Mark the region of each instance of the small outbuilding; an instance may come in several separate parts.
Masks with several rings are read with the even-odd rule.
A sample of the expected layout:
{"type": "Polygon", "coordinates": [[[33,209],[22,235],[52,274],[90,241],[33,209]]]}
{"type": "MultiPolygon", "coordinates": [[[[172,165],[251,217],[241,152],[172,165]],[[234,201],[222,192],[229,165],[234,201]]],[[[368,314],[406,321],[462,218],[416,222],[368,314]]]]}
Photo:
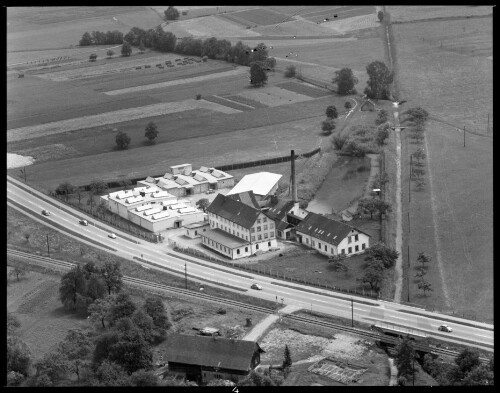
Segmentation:
{"type": "Polygon", "coordinates": [[[207,221],[190,224],[189,224],[185,226],[186,230],[186,231],[185,235],[190,238],[192,239],[196,238],[200,238],[202,233],[206,231],[210,228],[209,226],[209,222],[207,219],[207,221]]]}

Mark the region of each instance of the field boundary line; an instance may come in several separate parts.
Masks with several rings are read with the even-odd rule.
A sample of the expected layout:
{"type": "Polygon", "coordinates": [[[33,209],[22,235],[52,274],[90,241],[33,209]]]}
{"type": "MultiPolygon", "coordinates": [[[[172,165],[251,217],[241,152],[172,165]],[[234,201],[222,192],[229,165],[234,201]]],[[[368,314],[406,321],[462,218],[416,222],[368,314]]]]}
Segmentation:
{"type": "MultiPolygon", "coordinates": [[[[463,132],[463,129],[462,129],[455,125],[451,123],[434,116],[429,116],[429,119],[439,123],[447,125],[455,129],[455,131],[463,132]]],[[[474,131],[471,131],[466,129],[466,133],[472,134],[481,137],[493,139],[493,136],[478,133],[474,131]]]]}

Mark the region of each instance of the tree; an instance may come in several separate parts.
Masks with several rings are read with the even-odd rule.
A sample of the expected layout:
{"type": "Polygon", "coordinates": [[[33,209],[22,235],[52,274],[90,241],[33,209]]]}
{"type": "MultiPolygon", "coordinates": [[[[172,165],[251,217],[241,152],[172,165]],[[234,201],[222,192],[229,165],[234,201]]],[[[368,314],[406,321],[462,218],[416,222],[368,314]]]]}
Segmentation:
{"type": "Polygon", "coordinates": [[[337,108],[333,105],[331,105],[326,108],[326,115],[327,117],[332,119],[336,119],[338,116],[337,108]]]}
{"type": "Polygon", "coordinates": [[[93,53],[89,55],[89,60],[92,62],[96,61],[97,57],[97,54],[93,53]]]}
{"type": "Polygon", "coordinates": [[[368,265],[363,276],[360,281],[363,283],[368,283],[371,289],[378,290],[383,279],[383,263],[380,261],[371,261],[368,265]]]}
{"type": "Polygon", "coordinates": [[[328,262],[332,264],[334,271],[342,271],[346,273],[347,275],[348,268],[347,264],[345,264],[346,255],[344,254],[338,254],[340,255],[333,256],[328,259],[328,262]]]}
{"type": "Polygon", "coordinates": [[[429,115],[429,113],[424,109],[420,107],[415,107],[409,109],[402,114],[406,115],[405,121],[409,121],[414,122],[418,124],[422,124],[428,119],[429,115]]]}
{"type": "Polygon", "coordinates": [[[88,46],[93,44],[91,35],[87,32],[85,32],[79,42],[79,45],[82,46],[88,46]]]}
{"type": "Polygon", "coordinates": [[[150,344],[154,343],[155,339],[153,332],[155,328],[152,318],[142,309],[137,309],[132,315],[131,319],[134,324],[140,329],[145,340],[150,344]]]}
{"type": "Polygon", "coordinates": [[[285,370],[290,369],[292,365],[292,361],[290,351],[288,345],[285,345],[284,355],[284,359],[282,364],[282,368],[285,370]]]}
{"type": "Polygon", "coordinates": [[[333,84],[337,84],[337,94],[344,95],[355,94],[355,90],[354,86],[358,83],[358,79],[354,75],[350,68],[343,68],[335,72],[335,75],[332,81],[333,84]]]}
{"type": "Polygon", "coordinates": [[[368,86],[365,88],[364,92],[369,98],[374,99],[390,99],[390,85],[393,80],[393,75],[384,63],[380,61],[374,61],[368,65],[366,69],[369,77],[367,84],[368,86]]]}
{"type": "Polygon", "coordinates": [[[373,245],[366,251],[366,255],[365,260],[368,261],[376,260],[382,262],[384,268],[389,268],[393,266],[397,260],[398,256],[399,256],[399,252],[381,243],[378,243],[373,245]]]}
{"type": "Polygon", "coordinates": [[[180,15],[178,11],[175,7],[171,6],[169,6],[164,12],[166,20],[176,20],[178,19],[180,15]]]}
{"type": "Polygon", "coordinates": [[[70,309],[75,309],[81,304],[82,298],[86,291],[86,281],[82,270],[79,265],[77,265],[67,273],[61,277],[61,283],[59,289],[59,297],[64,306],[70,309]]]}
{"type": "Polygon", "coordinates": [[[418,266],[420,267],[417,267],[417,273],[415,275],[415,279],[416,277],[419,281],[420,282],[422,280],[426,273],[426,271],[422,266],[418,266]]]}
{"type": "Polygon", "coordinates": [[[425,172],[423,169],[419,168],[414,168],[412,171],[413,174],[417,180],[422,176],[426,173],[425,172]]]}
{"type": "Polygon", "coordinates": [[[95,375],[99,382],[100,386],[130,386],[130,380],[128,375],[125,371],[120,365],[110,361],[104,360],[99,366],[96,370],[95,375]]]}
{"type": "Polygon", "coordinates": [[[344,108],[349,111],[352,107],[352,104],[348,101],[346,101],[344,105],[344,108]]]}
{"type": "Polygon", "coordinates": [[[337,135],[333,137],[333,145],[335,150],[341,151],[348,139],[347,136],[346,136],[337,135]]]}
{"type": "Polygon", "coordinates": [[[9,371],[11,372],[7,372],[7,386],[20,386],[23,381],[24,381],[25,377],[23,374],[13,371],[9,371]]]}
{"type": "Polygon", "coordinates": [[[100,276],[96,275],[91,275],[91,277],[87,280],[86,291],[85,295],[90,301],[91,304],[98,299],[102,298],[106,295],[107,289],[106,291],[106,286],[103,280],[100,276]]]}
{"type": "Polygon", "coordinates": [[[118,261],[106,261],[104,265],[100,271],[103,278],[106,286],[108,290],[108,295],[111,295],[112,290],[113,291],[117,292],[121,290],[123,284],[122,279],[123,275],[121,271],[120,264],[118,261]]]}
{"type": "Polygon", "coordinates": [[[424,297],[426,293],[428,291],[433,291],[433,290],[430,283],[428,282],[422,277],[422,278],[418,284],[418,289],[420,289],[423,291],[424,297]]]}
{"type": "Polygon", "coordinates": [[[329,118],[322,122],[321,128],[325,135],[330,135],[336,127],[335,121],[333,119],[329,118]]]}
{"type": "Polygon", "coordinates": [[[392,209],[391,205],[383,200],[378,199],[374,199],[375,208],[378,210],[380,215],[385,214],[392,211],[392,209]]]}
{"type": "Polygon", "coordinates": [[[151,370],[153,365],[151,348],[145,340],[137,326],[119,335],[119,340],[115,343],[111,345],[109,353],[109,359],[122,366],[126,372],[130,374],[140,369],[151,370]]]}
{"type": "Polygon", "coordinates": [[[15,330],[21,326],[21,324],[17,317],[12,313],[11,312],[7,312],[7,334],[9,335],[15,332],[15,330]]]}
{"type": "Polygon", "coordinates": [[[130,295],[122,292],[118,294],[115,298],[114,302],[110,310],[110,321],[112,325],[121,318],[128,317],[132,316],[132,315],[136,309],[135,303],[130,299],[130,295]]]}
{"type": "Polygon", "coordinates": [[[26,267],[24,266],[16,266],[9,272],[9,276],[15,276],[17,281],[19,281],[19,278],[22,277],[26,276],[26,275],[28,272],[26,267]]]}
{"type": "Polygon", "coordinates": [[[380,125],[387,122],[389,117],[389,113],[385,110],[383,109],[379,111],[376,119],[375,122],[376,125],[380,125]]]}
{"type": "Polygon", "coordinates": [[[46,375],[48,376],[52,384],[59,382],[60,380],[64,378],[68,370],[68,366],[65,358],[59,351],[48,353],[41,359],[35,363],[35,367],[37,371],[37,376],[46,375]]]}
{"type": "Polygon", "coordinates": [[[107,183],[104,182],[104,180],[95,178],[93,179],[92,179],[90,184],[89,187],[92,194],[94,194],[98,195],[107,191],[108,187],[107,183]]]}
{"type": "Polygon", "coordinates": [[[121,52],[122,56],[130,56],[132,52],[132,48],[129,42],[125,41],[124,41],[122,45],[121,52]]]}
{"type": "Polygon", "coordinates": [[[432,259],[432,258],[423,252],[421,252],[418,254],[417,261],[421,263],[423,268],[425,264],[430,262],[432,259]]]}
{"type": "Polygon", "coordinates": [[[367,211],[371,214],[371,219],[373,219],[373,213],[377,211],[377,207],[374,199],[370,198],[363,198],[358,201],[358,208],[362,210],[367,211]]]}
{"type": "Polygon", "coordinates": [[[250,68],[250,83],[255,86],[257,87],[262,86],[266,83],[268,78],[266,72],[262,66],[256,63],[253,63],[250,68]]]}
{"type": "Polygon", "coordinates": [[[459,353],[454,360],[457,366],[458,366],[458,370],[460,378],[463,378],[463,376],[481,364],[479,357],[479,352],[475,349],[467,347],[459,353]]]}
{"type": "Polygon", "coordinates": [[[159,386],[159,378],[157,377],[153,371],[148,371],[141,369],[142,370],[138,370],[131,374],[130,378],[133,386],[159,386]]]}
{"type": "Polygon", "coordinates": [[[466,386],[478,386],[485,385],[494,386],[494,375],[492,371],[487,364],[480,364],[467,373],[465,375],[461,382],[461,385],[466,386]]]}
{"type": "Polygon", "coordinates": [[[91,354],[93,347],[92,341],[90,340],[89,336],[82,331],[77,329],[69,330],[64,340],[60,344],[58,350],[68,361],[68,369],[77,375],[78,385],[80,382],[80,373],[81,369],[86,363],[87,358],[91,354]]]}
{"type": "Polygon", "coordinates": [[[202,210],[204,213],[210,204],[210,202],[208,198],[201,198],[196,202],[196,206],[201,210],[202,210]]]}
{"type": "Polygon", "coordinates": [[[285,77],[290,78],[295,77],[296,75],[296,67],[293,65],[288,65],[284,74],[285,77]]]}
{"type": "Polygon", "coordinates": [[[416,190],[418,191],[422,190],[425,185],[425,181],[422,179],[417,179],[416,182],[416,190]]]}
{"type": "Polygon", "coordinates": [[[418,161],[422,160],[426,158],[426,153],[425,155],[424,149],[420,148],[413,153],[413,155],[417,161],[418,161]]]}
{"type": "Polygon", "coordinates": [[[157,129],[157,127],[155,123],[151,121],[152,122],[149,122],[145,130],[145,136],[152,144],[156,138],[157,138],[159,133],[157,129]]]}
{"type": "Polygon", "coordinates": [[[378,11],[377,15],[380,22],[382,22],[384,18],[384,12],[382,11],[378,11]]]}
{"type": "Polygon", "coordinates": [[[68,196],[74,192],[75,188],[72,184],[67,181],[66,181],[62,183],[61,183],[55,190],[57,194],[62,194],[66,195],[66,200],[68,200],[68,196]]]}
{"type": "Polygon", "coordinates": [[[107,54],[108,57],[112,57],[115,53],[113,50],[109,49],[106,54],[107,54]]]}
{"type": "Polygon", "coordinates": [[[139,44],[139,47],[138,48],[141,54],[144,53],[145,49],[145,47],[143,41],[141,40],[139,44]]]}
{"type": "Polygon", "coordinates": [[[121,131],[120,131],[116,134],[115,141],[118,148],[119,149],[127,149],[129,144],[130,144],[131,139],[125,132],[121,131]]]}
{"type": "Polygon", "coordinates": [[[107,297],[101,298],[94,301],[88,308],[89,317],[92,322],[101,322],[103,329],[106,329],[105,320],[109,319],[110,315],[111,308],[114,302],[114,297],[108,295],[107,297]]]}
{"type": "Polygon", "coordinates": [[[93,355],[93,364],[94,368],[99,367],[101,363],[109,358],[112,345],[119,341],[119,332],[113,330],[106,333],[100,335],[96,338],[94,350],[93,355]]]}
{"type": "Polygon", "coordinates": [[[383,146],[385,142],[389,135],[389,128],[388,126],[386,127],[379,127],[377,133],[376,137],[376,141],[379,146],[383,146]]]}
{"type": "Polygon", "coordinates": [[[395,359],[395,363],[398,369],[398,377],[403,377],[407,379],[413,376],[414,372],[414,362],[417,356],[409,336],[407,336],[395,347],[396,354],[395,359]]]}
{"type": "Polygon", "coordinates": [[[29,371],[31,363],[31,353],[28,346],[24,341],[19,338],[15,336],[7,336],[7,373],[12,371],[28,376],[29,371]]]}

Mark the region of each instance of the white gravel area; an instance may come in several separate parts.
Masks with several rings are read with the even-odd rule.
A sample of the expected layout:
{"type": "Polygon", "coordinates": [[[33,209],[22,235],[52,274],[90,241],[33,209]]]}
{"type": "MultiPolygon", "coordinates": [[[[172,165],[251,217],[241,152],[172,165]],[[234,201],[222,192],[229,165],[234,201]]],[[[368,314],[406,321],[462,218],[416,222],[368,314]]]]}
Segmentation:
{"type": "Polygon", "coordinates": [[[28,156],[24,156],[12,153],[7,153],[7,169],[15,168],[20,167],[31,165],[35,162],[34,161],[33,157],[28,156]]]}

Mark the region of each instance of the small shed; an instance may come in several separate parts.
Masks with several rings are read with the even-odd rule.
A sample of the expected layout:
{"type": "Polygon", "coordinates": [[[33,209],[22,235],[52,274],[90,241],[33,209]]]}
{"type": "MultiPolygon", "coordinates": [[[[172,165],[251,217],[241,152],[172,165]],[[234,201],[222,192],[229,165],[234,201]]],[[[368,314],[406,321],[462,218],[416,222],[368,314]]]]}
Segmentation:
{"type": "Polygon", "coordinates": [[[347,210],[343,210],[341,214],[342,218],[342,221],[348,222],[352,220],[353,219],[353,215],[347,210]]]}
{"type": "Polygon", "coordinates": [[[186,230],[186,231],[185,235],[190,238],[192,239],[201,237],[201,232],[206,232],[209,228],[209,224],[208,220],[203,222],[196,223],[190,224],[185,226],[186,230]]]}

